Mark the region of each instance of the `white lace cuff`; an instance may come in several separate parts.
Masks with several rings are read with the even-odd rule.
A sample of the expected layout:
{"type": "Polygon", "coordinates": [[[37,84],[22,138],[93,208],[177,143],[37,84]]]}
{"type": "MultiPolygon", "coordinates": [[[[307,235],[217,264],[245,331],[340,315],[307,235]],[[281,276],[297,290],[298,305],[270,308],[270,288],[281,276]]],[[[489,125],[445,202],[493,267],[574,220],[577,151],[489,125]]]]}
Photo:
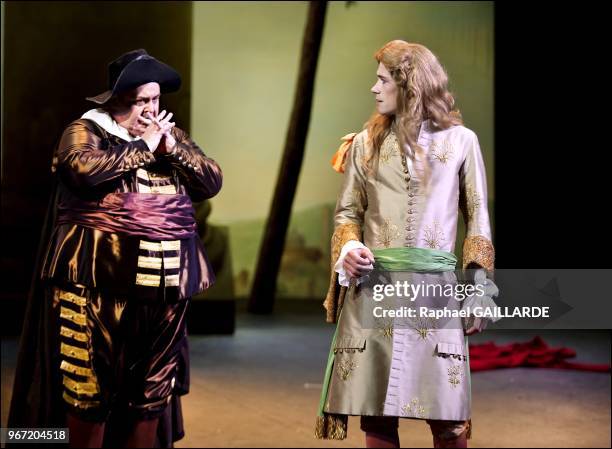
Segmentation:
{"type": "MultiPolygon", "coordinates": [[[[498,295],[499,290],[495,283],[491,279],[487,278],[485,270],[480,269],[475,273],[474,286],[478,286],[482,287],[472,295],[464,300],[462,307],[464,309],[468,307],[472,311],[476,308],[480,308],[479,315],[486,315],[481,318],[487,319],[493,322],[497,321],[501,318],[493,313],[498,306],[492,299],[498,295]]],[[[470,312],[470,316],[474,315],[470,312]]]]}

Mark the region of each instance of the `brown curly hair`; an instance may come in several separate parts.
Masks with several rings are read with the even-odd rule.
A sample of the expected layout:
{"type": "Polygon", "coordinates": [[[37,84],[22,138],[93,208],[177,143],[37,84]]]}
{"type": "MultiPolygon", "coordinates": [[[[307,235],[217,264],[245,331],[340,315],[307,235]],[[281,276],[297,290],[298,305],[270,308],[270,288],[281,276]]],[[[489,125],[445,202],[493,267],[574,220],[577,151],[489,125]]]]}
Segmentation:
{"type": "Polygon", "coordinates": [[[423,164],[423,180],[426,185],[429,179],[429,165],[425,156],[425,150],[418,145],[417,140],[421,124],[430,118],[433,128],[442,129],[463,124],[460,112],[454,108],[455,99],[448,89],[448,76],[435,55],[423,45],[396,40],[387,43],[374,54],[375,59],[386,67],[397,86],[397,109],[394,117],[375,112],[364,126],[368,132],[368,141],[372,150],[366,159],[366,170],[371,171],[372,160],[378,156],[382,143],[392,129],[396,134],[401,147],[414,161],[417,157],[423,164]]]}

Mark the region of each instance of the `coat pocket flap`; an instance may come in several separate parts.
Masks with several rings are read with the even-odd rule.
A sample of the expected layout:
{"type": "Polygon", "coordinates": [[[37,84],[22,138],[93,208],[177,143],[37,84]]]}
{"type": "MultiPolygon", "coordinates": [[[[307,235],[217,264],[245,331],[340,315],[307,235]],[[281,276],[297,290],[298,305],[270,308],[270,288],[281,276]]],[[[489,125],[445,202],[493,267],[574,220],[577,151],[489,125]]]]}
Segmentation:
{"type": "Polygon", "coordinates": [[[438,342],[436,348],[438,355],[443,356],[451,356],[457,358],[457,357],[461,358],[465,358],[465,352],[464,345],[454,343],[444,342],[438,342]]]}
{"type": "Polygon", "coordinates": [[[365,350],[366,344],[366,338],[346,337],[341,337],[336,340],[334,348],[334,353],[353,352],[357,351],[361,352],[365,350]]]}

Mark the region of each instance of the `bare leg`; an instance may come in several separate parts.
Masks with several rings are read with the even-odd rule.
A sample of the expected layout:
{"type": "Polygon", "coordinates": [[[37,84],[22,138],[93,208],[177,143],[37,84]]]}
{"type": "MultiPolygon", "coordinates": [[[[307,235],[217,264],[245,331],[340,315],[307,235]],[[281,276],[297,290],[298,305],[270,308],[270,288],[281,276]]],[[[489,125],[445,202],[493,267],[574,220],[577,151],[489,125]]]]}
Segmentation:
{"type": "Polygon", "coordinates": [[[69,413],[67,415],[67,423],[69,430],[69,447],[82,448],[101,448],[103,443],[105,425],[104,421],[100,423],[84,421],[69,413]]]}
{"type": "Polygon", "coordinates": [[[132,448],[150,448],[154,445],[156,437],[159,418],[156,418],[151,420],[144,420],[136,421],[129,436],[128,436],[125,447],[132,448]]]}

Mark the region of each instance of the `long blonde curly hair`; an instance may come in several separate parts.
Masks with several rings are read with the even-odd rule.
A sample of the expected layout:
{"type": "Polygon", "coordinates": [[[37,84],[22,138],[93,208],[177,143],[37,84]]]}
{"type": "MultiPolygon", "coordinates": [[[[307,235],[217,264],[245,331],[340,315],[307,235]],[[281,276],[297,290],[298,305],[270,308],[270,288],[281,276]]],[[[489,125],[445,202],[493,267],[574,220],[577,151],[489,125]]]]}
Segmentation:
{"type": "Polygon", "coordinates": [[[377,159],[383,142],[391,130],[396,133],[400,146],[414,162],[416,157],[421,161],[423,169],[422,180],[427,186],[430,171],[425,152],[417,143],[420,127],[425,120],[431,119],[431,124],[434,129],[446,129],[454,125],[463,125],[460,112],[454,108],[455,99],[448,89],[448,76],[435,55],[423,45],[396,40],[387,43],[374,54],[375,59],[384,65],[390,73],[397,86],[397,108],[394,117],[375,112],[364,126],[367,130],[371,150],[365,161],[367,171],[372,172],[372,160],[377,159]]]}

